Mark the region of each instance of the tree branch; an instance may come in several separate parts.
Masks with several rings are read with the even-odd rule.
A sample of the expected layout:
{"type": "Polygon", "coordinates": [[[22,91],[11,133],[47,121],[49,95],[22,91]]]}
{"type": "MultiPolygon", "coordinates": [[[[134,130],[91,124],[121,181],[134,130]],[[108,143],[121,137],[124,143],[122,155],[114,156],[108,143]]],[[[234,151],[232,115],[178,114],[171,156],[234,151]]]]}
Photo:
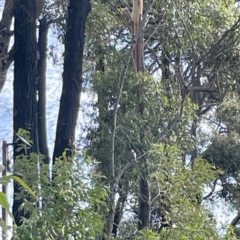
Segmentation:
{"type": "Polygon", "coordinates": [[[240,213],[238,210],[238,213],[236,217],[232,220],[231,225],[231,226],[235,227],[238,223],[240,219],[240,213]]]}
{"type": "Polygon", "coordinates": [[[212,197],[212,195],[214,192],[216,188],[217,182],[218,179],[216,179],[215,181],[214,179],[213,185],[214,183],[212,190],[209,192],[211,193],[208,193],[204,198],[203,196],[203,200],[205,200],[209,198],[211,195],[212,197]]]}
{"type": "Polygon", "coordinates": [[[110,169],[110,177],[111,175],[110,187],[109,206],[109,212],[106,229],[106,233],[109,238],[111,237],[114,220],[115,204],[116,187],[118,186],[119,180],[116,180],[115,175],[115,142],[116,132],[117,118],[118,106],[120,102],[121,97],[124,84],[127,76],[127,72],[132,56],[132,48],[131,50],[128,57],[123,69],[120,75],[120,79],[119,88],[116,101],[114,108],[113,115],[113,121],[111,139],[111,148],[110,169]]]}

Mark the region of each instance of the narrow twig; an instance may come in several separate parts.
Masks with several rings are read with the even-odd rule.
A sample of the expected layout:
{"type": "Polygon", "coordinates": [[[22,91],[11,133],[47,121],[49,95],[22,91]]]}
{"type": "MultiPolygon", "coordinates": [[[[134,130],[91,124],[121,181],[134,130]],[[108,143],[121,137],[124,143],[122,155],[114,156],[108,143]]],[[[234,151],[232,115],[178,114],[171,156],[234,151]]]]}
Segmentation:
{"type": "Polygon", "coordinates": [[[109,198],[109,214],[107,224],[107,235],[110,239],[114,222],[115,203],[113,202],[115,201],[116,189],[120,181],[115,179],[115,142],[116,132],[117,118],[118,106],[120,102],[121,97],[123,88],[127,75],[128,68],[130,63],[132,48],[130,52],[126,62],[122,71],[120,75],[119,88],[116,101],[114,108],[113,115],[113,121],[111,139],[111,148],[110,169],[110,177],[111,175],[110,190],[111,190],[109,198]]]}
{"type": "Polygon", "coordinates": [[[199,59],[199,62],[202,62],[204,58],[208,58],[208,56],[212,54],[223,40],[227,37],[229,33],[235,31],[238,27],[239,29],[240,23],[239,25],[240,21],[240,17],[236,22],[230,29],[225,31],[221,38],[214,44],[204,56],[199,59]]]}
{"type": "Polygon", "coordinates": [[[157,195],[152,199],[151,204],[154,203],[155,200],[160,196],[161,192],[160,190],[159,190],[157,195]]]}
{"type": "Polygon", "coordinates": [[[231,225],[231,226],[235,227],[239,221],[240,219],[240,213],[238,210],[238,213],[236,217],[232,220],[231,225]]]}
{"type": "Polygon", "coordinates": [[[217,178],[215,181],[214,179],[213,185],[214,183],[212,190],[209,192],[211,193],[208,193],[204,198],[203,196],[203,200],[205,200],[209,198],[215,191],[217,183],[217,179],[218,180],[217,178]]]}
{"type": "MultiPolygon", "coordinates": [[[[117,99],[114,107],[113,116],[113,122],[111,138],[111,157],[110,166],[111,176],[113,179],[115,175],[114,170],[115,164],[114,166],[115,157],[114,153],[115,149],[115,138],[116,134],[117,116],[118,108],[120,101],[124,84],[125,80],[127,76],[127,72],[131,59],[131,54],[130,52],[128,58],[120,75],[119,92],[118,90],[117,99]]],[[[132,53],[132,48],[131,51],[132,53]]]]}
{"type": "Polygon", "coordinates": [[[149,3],[148,4],[146,8],[145,12],[143,16],[143,18],[140,24],[140,29],[144,30],[149,20],[149,18],[147,18],[150,10],[153,6],[153,5],[155,2],[155,0],[151,0],[153,1],[149,3]]]}
{"type": "MultiPolygon", "coordinates": [[[[196,59],[197,54],[195,53],[194,44],[190,34],[188,30],[187,25],[181,16],[181,13],[180,15],[179,10],[176,10],[176,14],[177,13],[179,17],[181,22],[182,22],[184,29],[186,32],[191,43],[191,47],[194,54],[194,57],[195,65],[198,61],[198,59],[196,59]]],[[[176,9],[178,9],[178,8],[173,0],[172,2],[176,9]]]]}

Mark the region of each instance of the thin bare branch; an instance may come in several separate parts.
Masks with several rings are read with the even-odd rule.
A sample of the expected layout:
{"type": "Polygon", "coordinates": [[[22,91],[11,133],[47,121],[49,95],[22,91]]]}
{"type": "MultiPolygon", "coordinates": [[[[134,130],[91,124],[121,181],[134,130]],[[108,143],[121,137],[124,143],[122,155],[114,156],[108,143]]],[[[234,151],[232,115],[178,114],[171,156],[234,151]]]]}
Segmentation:
{"type": "Polygon", "coordinates": [[[116,101],[114,108],[113,115],[113,121],[111,139],[111,155],[110,166],[111,176],[113,179],[115,175],[114,171],[115,163],[114,165],[115,157],[114,153],[115,149],[115,138],[116,134],[117,116],[118,108],[120,101],[124,84],[125,80],[126,80],[127,72],[131,60],[132,52],[132,48],[130,52],[126,62],[122,71],[120,75],[119,88],[116,101]]]}
{"type": "Polygon", "coordinates": [[[120,75],[119,86],[119,88],[116,101],[114,108],[113,115],[113,121],[111,137],[111,148],[110,169],[110,177],[111,175],[110,190],[111,190],[109,198],[109,214],[106,227],[107,231],[107,235],[110,239],[112,232],[113,225],[114,223],[115,202],[116,189],[119,183],[119,180],[116,180],[115,175],[115,140],[116,134],[117,116],[118,108],[120,101],[124,84],[127,76],[127,73],[131,58],[132,58],[132,48],[131,51],[124,66],[120,75]]]}
{"type": "Polygon", "coordinates": [[[149,2],[146,8],[145,12],[143,16],[143,18],[140,24],[140,29],[144,30],[149,20],[148,16],[149,14],[150,9],[152,8],[154,3],[155,3],[155,0],[151,0],[153,1],[149,2]]]}
{"type": "Polygon", "coordinates": [[[209,92],[218,92],[218,90],[213,88],[204,87],[198,86],[194,86],[192,87],[188,87],[188,90],[189,92],[194,91],[209,92]]]}
{"type": "Polygon", "coordinates": [[[206,54],[199,59],[199,63],[200,62],[204,61],[204,59],[209,57],[209,55],[212,55],[215,51],[216,49],[223,40],[227,37],[229,33],[234,31],[238,28],[240,27],[240,17],[236,22],[229,30],[225,31],[221,38],[212,46],[206,54]]]}
{"type": "Polygon", "coordinates": [[[236,217],[232,220],[231,225],[231,226],[235,227],[238,223],[240,219],[240,213],[238,210],[238,213],[236,217]]]}
{"type": "Polygon", "coordinates": [[[207,200],[211,195],[212,197],[212,195],[215,191],[217,183],[217,179],[218,180],[217,178],[213,183],[213,187],[211,191],[210,190],[210,194],[209,192],[204,198],[203,196],[203,200],[207,200]]]}

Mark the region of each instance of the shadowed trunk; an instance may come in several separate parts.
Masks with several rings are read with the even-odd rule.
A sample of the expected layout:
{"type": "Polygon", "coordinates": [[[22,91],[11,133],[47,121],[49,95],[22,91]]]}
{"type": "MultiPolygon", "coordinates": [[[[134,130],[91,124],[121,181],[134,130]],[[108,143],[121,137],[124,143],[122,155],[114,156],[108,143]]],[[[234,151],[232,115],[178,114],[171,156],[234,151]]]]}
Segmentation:
{"type": "Polygon", "coordinates": [[[47,139],[46,114],[46,59],[47,43],[48,25],[47,20],[44,16],[40,21],[39,31],[38,48],[38,57],[39,57],[37,66],[38,76],[38,82],[37,86],[38,94],[38,112],[37,116],[38,124],[38,130],[39,148],[39,152],[45,156],[44,162],[49,165],[50,160],[47,139]]]}
{"type": "Polygon", "coordinates": [[[148,180],[143,177],[142,177],[139,182],[139,196],[138,205],[139,203],[138,210],[138,229],[140,230],[144,228],[149,228],[150,226],[151,207],[150,198],[151,198],[150,191],[150,187],[148,181],[148,180]]]}
{"type": "Polygon", "coordinates": [[[126,200],[127,200],[127,196],[125,195],[123,195],[122,191],[118,194],[120,195],[118,200],[116,206],[114,217],[114,222],[112,232],[114,237],[117,237],[118,228],[123,215],[123,212],[126,200]]]}
{"type": "MultiPolygon", "coordinates": [[[[36,31],[36,0],[15,0],[15,7],[14,15],[15,19],[15,27],[14,31],[15,37],[15,53],[14,58],[15,62],[14,75],[14,135],[14,143],[16,140],[16,134],[20,128],[22,128],[29,131],[31,140],[33,140],[33,147],[28,151],[36,152],[37,139],[36,138],[36,112],[37,108],[36,97],[36,78],[37,70],[36,66],[37,62],[36,60],[37,54],[36,31]]],[[[23,210],[19,211],[19,207],[24,202],[21,200],[17,200],[14,195],[13,212],[14,218],[17,225],[21,225],[21,217],[29,217],[23,210]]],[[[15,145],[14,148],[14,159],[26,152],[16,151],[19,146],[15,145]]],[[[19,186],[15,181],[14,186],[14,194],[21,192],[19,186]]]]}
{"type": "Polygon", "coordinates": [[[87,17],[91,9],[90,0],[70,0],[70,4],[68,10],[68,14],[67,27],[65,41],[65,50],[62,93],[60,101],[60,106],[58,118],[55,142],[55,146],[53,156],[53,165],[56,160],[56,158],[60,157],[66,149],[66,156],[71,156],[74,148],[75,134],[75,128],[76,126],[80,103],[80,96],[82,88],[82,68],[85,32],[85,28],[87,17]]]}

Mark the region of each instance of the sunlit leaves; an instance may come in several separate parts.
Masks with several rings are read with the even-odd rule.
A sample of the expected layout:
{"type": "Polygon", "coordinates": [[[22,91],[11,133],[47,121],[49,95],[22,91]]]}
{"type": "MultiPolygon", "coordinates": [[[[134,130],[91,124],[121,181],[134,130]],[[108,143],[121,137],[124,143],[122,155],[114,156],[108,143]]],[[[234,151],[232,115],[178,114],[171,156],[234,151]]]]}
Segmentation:
{"type": "Polygon", "coordinates": [[[164,239],[219,239],[217,233],[215,232],[212,220],[207,217],[207,211],[202,208],[200,204],[202,200],[202,190],[205,184],[215,179],[216,175],[218,174],[206,160],[198,159],[195,161],[193,169],[183,167],[181,159],[181,150],[175,146],[163,144],[158,145],[155,145],[149,156],[149,164],[152,164],[153,173],[148,177],[151,178],[154,203],[153,205],[156,211],[165,216],[172,225],[160,234],[164,239]]]}
{"type": "MultiPolygon", "coordinates": [[[[25,178],[30,180],[33,190],[41,194],[41,198],[39,199],[32,198],[25,201],[21,207],[24,210],[29,211],[30,215],[29,219],[23,219],[23,224],[17,230],[17,234],[22,240],[32,234],[34,240],[38,237],[46,239],[56,239],[57,236],[61,236],[64,239],[70,239],[71,236],[78,236],[78,239],[93,239],[103,231],[104,224],[103,213],[107,211],[106,197],[108,196],[108,189],[100,183],[102,176],[99,174],[93,174],[89,175],[89,171],[95,171],[95,166],[88,158],[86,162],[81,160],[81,166],[79,163],[80,160],[74,161],[69,161],[69,159],[62,159],[57,161],[54,166],[53,173],[54,178],[51,182],[41,175],[45,175],[48,173],[43,170],[40,174],[40,178],[33,172],[28,172],[25,178]],[[39,204],[39,200],[42,207],[41,209],[34,207],[39,204]]],[[[20,165],[18,165],[18,169],[22,168],[30,162],[24,162],[20,165]]],[[[21,193],[15,197],[22,197],[21,193]]],[[[35,161],[35,167],[38,165],[35,161]]],[[[40,166],[44,167],[44,163],[40,166]]]]}

